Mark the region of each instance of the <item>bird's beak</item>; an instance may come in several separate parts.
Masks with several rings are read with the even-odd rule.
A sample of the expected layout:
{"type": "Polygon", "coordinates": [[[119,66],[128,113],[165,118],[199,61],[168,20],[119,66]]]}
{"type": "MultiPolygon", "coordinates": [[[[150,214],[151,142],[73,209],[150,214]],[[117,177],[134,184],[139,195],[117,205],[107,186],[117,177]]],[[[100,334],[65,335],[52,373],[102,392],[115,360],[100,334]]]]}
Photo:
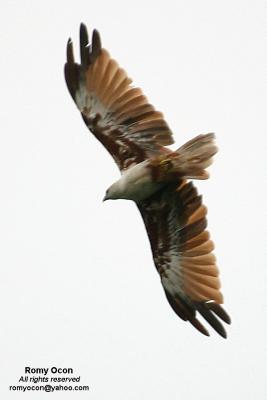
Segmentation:
{"type": "Polygon", "coordinates": [[[105,195],[102,201],[104,202],[105,201],[108,199],[107,196],[108,195],[105,195]]]}

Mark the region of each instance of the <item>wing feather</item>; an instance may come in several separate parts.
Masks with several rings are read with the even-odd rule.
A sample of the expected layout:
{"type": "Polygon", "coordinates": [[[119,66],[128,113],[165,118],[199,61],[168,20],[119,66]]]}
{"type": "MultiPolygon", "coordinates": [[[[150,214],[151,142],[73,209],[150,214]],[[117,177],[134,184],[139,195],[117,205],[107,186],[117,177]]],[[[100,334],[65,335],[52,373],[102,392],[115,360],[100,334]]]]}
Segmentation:
{"type": "Polygon", "coordinates": [[[170,184],[166,186],[158,193],[138,205],[146,227],[150,242],[155,264],[160,276],[168,301],[176,313],[183,319],[187,320],[204,335],[209,334],[196,318],[196,313],[199,312],[206,320],[221,336],[226,337],[226,332],[217,317],[230,324],[230,318],[220,305],[224,301],[220,288],[219,270],[216,264],[216,259],[213,253],[214,245],[210,238],[210,233],[206,230],[207,224],[207,208],[202,204],[202,200],[192,182],[181,181],[178,185],[170,184]]]}
{"type": "Polygon", "coordinates": [[[97,30],[93,30],[92,41],[91,45],[85,24],[80,25],[80,51],[81,63],[77,64],[74,59],[72,43],[69,39],[67,46],[67,61],[65,65],[65,76],[67,85],[71,95],[80,111],[87,126],[104,145],[112,156],[121,170],[125,169],[150,157],[165,151],[165,146],[173,143],[172,134],[162,115],[150,104],[140,89],[132,86],[132,81],[123,69],[119,67],[118,63],[110,57],[108,51],[102,48],[100,36],[97,30]]]}

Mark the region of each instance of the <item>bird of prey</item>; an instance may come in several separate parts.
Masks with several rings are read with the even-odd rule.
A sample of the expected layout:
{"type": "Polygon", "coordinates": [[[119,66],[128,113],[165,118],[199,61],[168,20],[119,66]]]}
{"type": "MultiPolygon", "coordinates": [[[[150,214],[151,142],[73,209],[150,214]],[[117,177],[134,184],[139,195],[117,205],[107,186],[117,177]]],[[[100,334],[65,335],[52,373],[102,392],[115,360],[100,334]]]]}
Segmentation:
{"type": "Polygon", "coordinates": [[[180,147],[176,152],[166,147],[174,142],[172,133],[162,114],[153,107],[140,89],[132,85],[132,81],[126,73],[101,45],[101,40],[98,31],[94,30],[90,42],[85,24],[80,25],[80,63],[76,63],[74,59],[72,39],[67,40],[67,61],[65,65],[65,77],[68,89],[81,114],[86,125],[112,156],[121,171],[121,177],[108,188],[104,199],[129,199],[135,202],[142,216],[150,242],[154,262],[162,283],[169,304],[180,318],[189,322],[204,335],[209,336],[209,332],[197,318],[198,312],[222,337],[226,338],[226,332],[221,320],[230,325],[230,318],[222,307],[223,297],[220,291],[219,273],[213,252],[214,245],[207,230],[207,209],[202,203],[202,198],[197,191],[191,179],[208,179],[206,168],[211,164],[211,160],[217,149],[214,143],[214,134],[199,135],[180,147]]]}

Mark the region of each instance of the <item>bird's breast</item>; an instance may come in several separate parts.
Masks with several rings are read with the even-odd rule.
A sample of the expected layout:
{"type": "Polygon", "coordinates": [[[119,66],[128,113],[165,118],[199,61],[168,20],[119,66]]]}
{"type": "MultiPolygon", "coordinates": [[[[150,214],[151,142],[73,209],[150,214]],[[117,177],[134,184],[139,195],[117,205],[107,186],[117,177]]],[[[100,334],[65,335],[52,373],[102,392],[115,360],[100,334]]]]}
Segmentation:
{"type": "Polygon", "coordinates": [[[130,168],[124,172],[120,180],[120,184],[123,194],[123,198],[133,200],[136,202],[143,200],[149,197],[159,189],[161,185],[158,183],[153,182],[150,168],[148,168],[148,161],[144,161],[130,168]]]}

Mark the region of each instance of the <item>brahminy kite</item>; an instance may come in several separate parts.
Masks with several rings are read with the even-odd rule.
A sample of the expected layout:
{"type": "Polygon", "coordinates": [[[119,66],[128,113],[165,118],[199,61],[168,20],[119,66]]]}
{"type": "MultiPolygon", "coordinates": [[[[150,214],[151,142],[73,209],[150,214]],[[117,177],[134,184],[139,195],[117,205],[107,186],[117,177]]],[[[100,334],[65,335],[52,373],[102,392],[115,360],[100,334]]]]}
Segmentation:
{"type": "Polygon", "coordinates": [[[74,61],[72,39],[67,42],[67,61],[65,65],[65,78],[70,93],[80,112],[87,127],[104,146],[114,159],[121,172],[121,177],[106,192],[104,199],[129,199],[135,202],[143,218],[150,242],[154,262],[162,283],[168,302],[180,318],[191,323],[202,334],[209,336],[208,331],[197,318],[198,312],[222,337],[226,338],[226,332],[220,320],[230,324],[230,318],[222,307],[223,297],[220,291],[219,273],[213,252],[214,245],[207,230],[207,209],[202,203],[202,199],[191,180],[208,178],[207,168],[211,163],[212,157],[217,151],[212,133],[197,136],[174,152],[165,146],[174,143],[172,133],[162,114],[153,107],[140,89],[132,85],[132,81],[126,73],[101,45],[100,35],[97,30],[93,31],[90,43],[85,24],[80,25],[80,65],[74,61]]]}

